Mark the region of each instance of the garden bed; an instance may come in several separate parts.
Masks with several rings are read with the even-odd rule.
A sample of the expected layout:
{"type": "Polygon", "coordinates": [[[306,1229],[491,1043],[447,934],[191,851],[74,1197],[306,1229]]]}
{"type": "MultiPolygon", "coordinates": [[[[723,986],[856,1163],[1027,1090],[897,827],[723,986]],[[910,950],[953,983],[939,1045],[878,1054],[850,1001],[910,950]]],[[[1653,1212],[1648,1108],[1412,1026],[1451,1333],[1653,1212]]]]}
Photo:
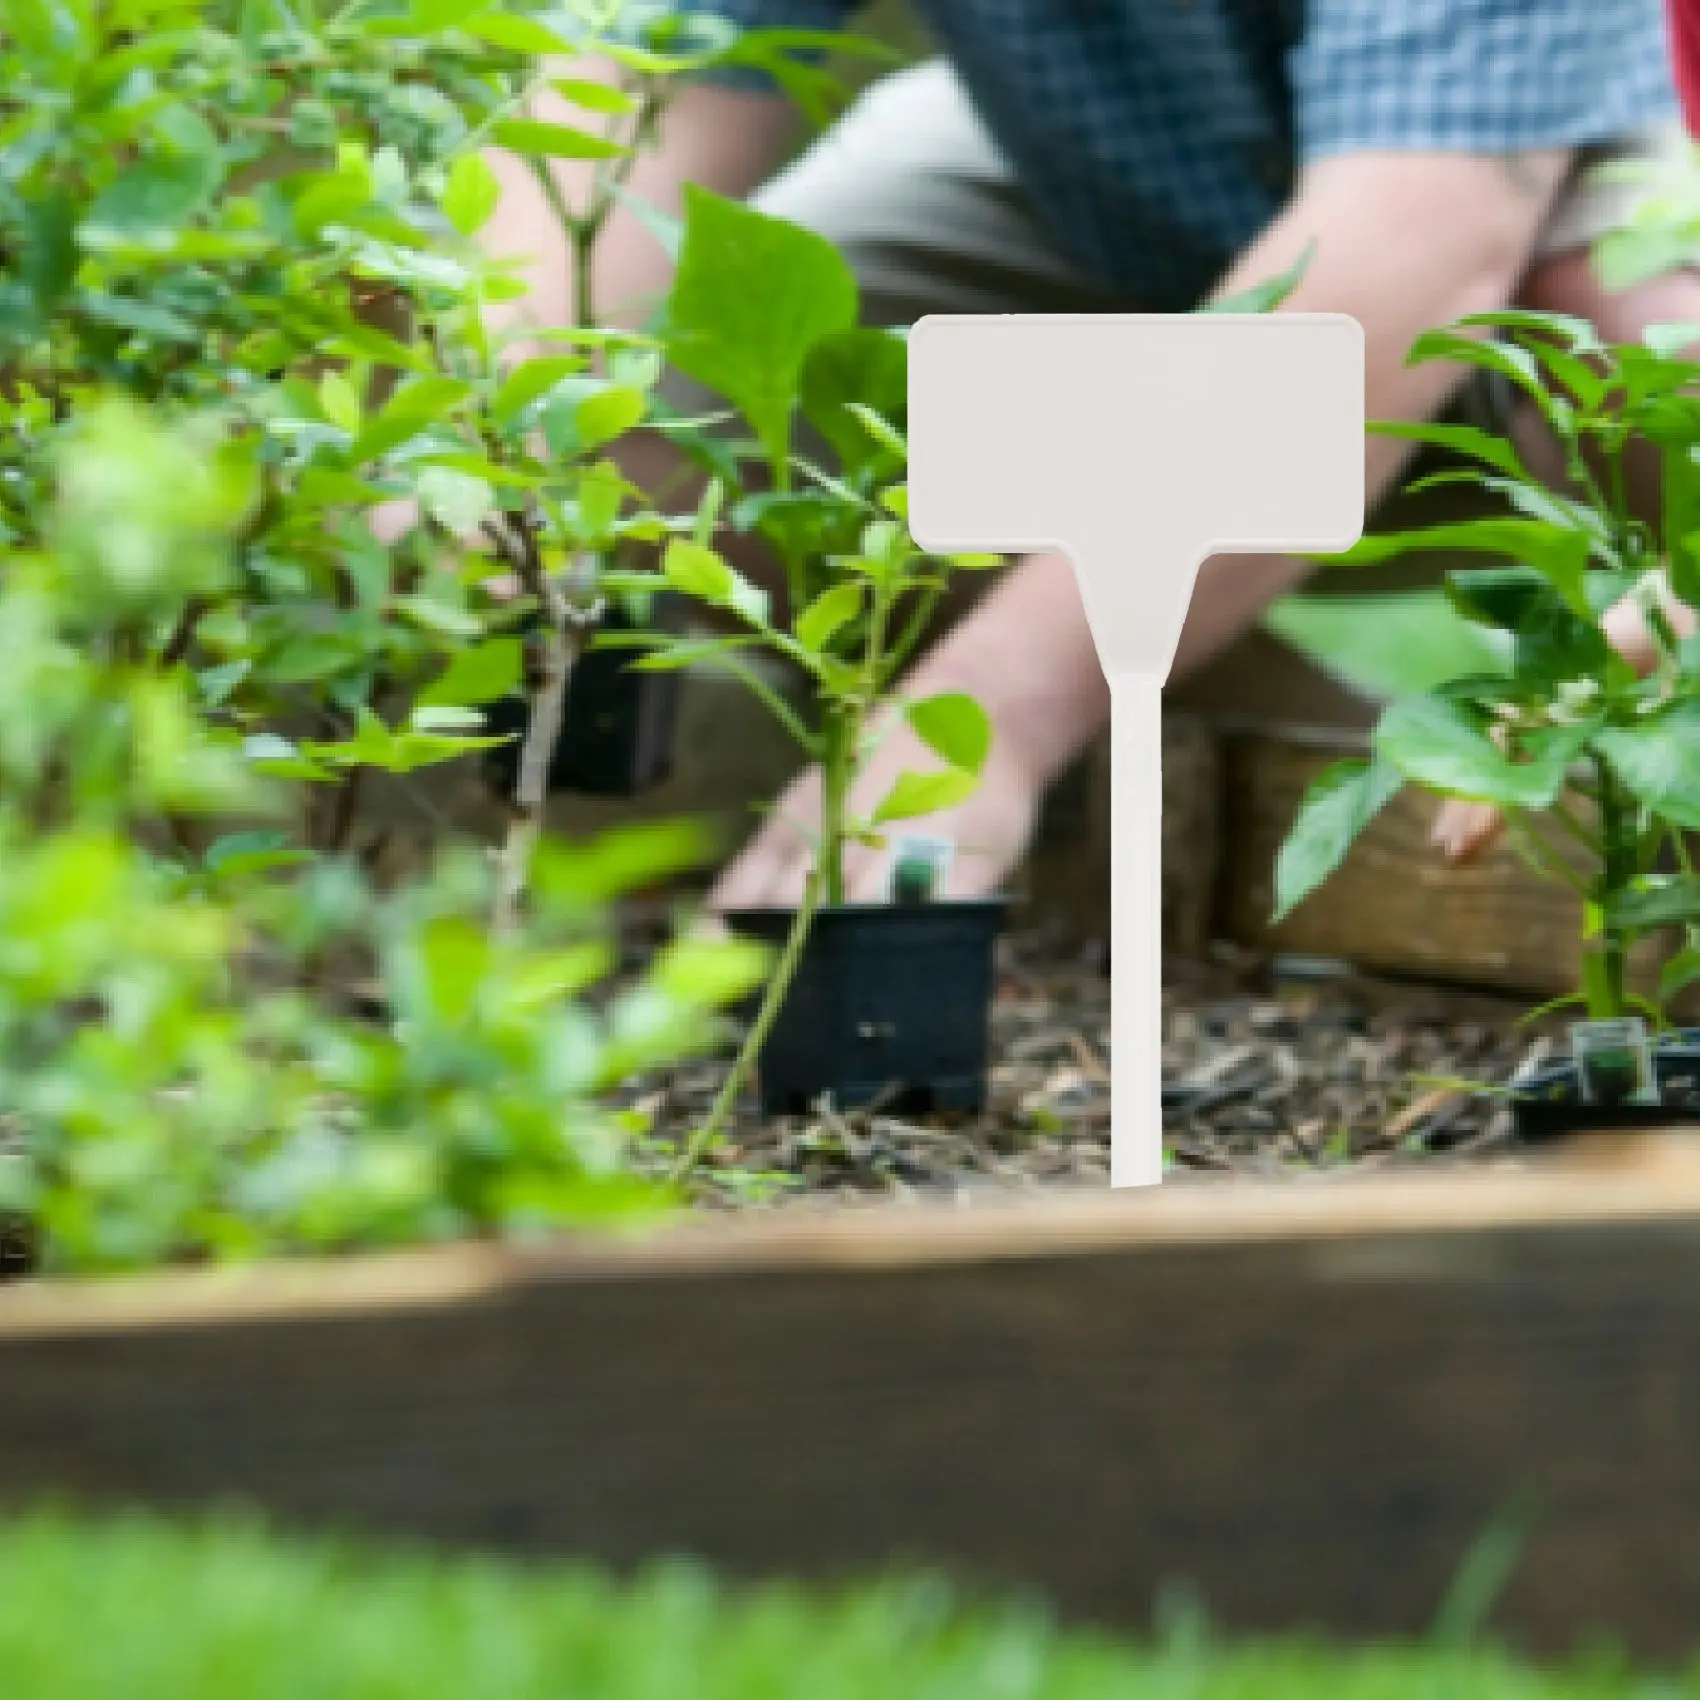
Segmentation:
{"type": "Polygon", "coordinates": [[[1360,1175],[1073,1197],[708,1217],[642,1238],[594,1238],[527,1251],[474,1247],[378,1259],[95,1283],[23,1283],[0,1295],[0,1503],[60,1499],[181,1509],[240,1499],[296,1526],[386,1532],[460,1546],[586,1555],[619,1568],[686,1551],[735,1576],[845,1577],[901,1562],[945,1565],[971,1582],[1038,1589],[1072,1618],[1144,1628],[1159,1590],[1184,1583],[1232,1630],[1313,1626],[1351,1635],[1423,1634],[1467,1551],[1505,1515],[1533,1510],[1496,1626],[1555,1651],[1607,1626],[1650,1658],[1689,1653],[1693,1639],[1691,1558],[1700,1382],[1689,1346],[1700,1326],[1700,1174],[1685,1147],[1637,1146],[1658,1160],[1493,1172],[1360,1175]]]}

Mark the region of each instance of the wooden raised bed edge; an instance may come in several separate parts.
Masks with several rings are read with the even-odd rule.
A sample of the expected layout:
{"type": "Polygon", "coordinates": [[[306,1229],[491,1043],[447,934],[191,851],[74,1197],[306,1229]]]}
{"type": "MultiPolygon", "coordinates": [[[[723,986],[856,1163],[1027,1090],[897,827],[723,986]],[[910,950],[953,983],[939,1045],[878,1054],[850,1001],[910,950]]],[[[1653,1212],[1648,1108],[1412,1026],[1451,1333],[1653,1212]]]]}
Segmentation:
{"type": "Polygon", "coordinates": [[[1229,1628],[1317,1626],[1352,1635],[1423,1632],[1469,1543],[1515,1498],[1533,1496],[1538,1521],[1497,1621],[1530,1646],[1558,1649],[1607,1624],[1646,1657],[1686,1654],[1696,1641],[1694,1523],[1700,1496],[1700,1162],[1679,1142],[1667,1162],[1264,1185],[1196,1186],[975,1208],[917,1207],[705,1221],[645,1237],[519,1251],[471,1248],[336,1264],[17,1288],[0,1295],[0,1503],[49,1497],[181,1507],[242,1498],[290,1521],[630,1565],[669,1552],[697,1553],[735,1575],[846,1576],[902,1561],[942,1563],[973,1580],[1041,1589],[1070,1616],[1143,1628],[1157,1590],[1184,1581],[1229,1628]]]}

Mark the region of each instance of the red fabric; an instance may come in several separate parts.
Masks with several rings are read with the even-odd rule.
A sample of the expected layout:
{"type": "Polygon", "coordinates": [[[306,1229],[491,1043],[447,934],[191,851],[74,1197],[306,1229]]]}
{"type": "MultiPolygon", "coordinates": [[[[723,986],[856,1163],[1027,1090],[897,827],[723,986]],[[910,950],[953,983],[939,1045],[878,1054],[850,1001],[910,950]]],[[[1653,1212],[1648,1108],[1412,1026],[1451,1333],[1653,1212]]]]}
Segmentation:
{"type": "Polygon", "coordinates": [[[1667,0],[1674,75],[1690,132],[1700,138],[1700,0],[1667,0]]]}

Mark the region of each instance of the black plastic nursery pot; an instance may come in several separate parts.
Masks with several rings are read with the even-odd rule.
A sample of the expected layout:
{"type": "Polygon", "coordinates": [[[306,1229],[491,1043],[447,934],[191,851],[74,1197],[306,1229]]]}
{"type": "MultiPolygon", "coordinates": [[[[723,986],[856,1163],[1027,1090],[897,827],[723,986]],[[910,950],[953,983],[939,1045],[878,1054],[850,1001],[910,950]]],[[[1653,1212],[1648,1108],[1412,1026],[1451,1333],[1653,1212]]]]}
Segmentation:
{"type": "Polygon", "coordinates": [[[1536,1142],[1582,1133],[1664,1128],[1685,1124],[1700,1125],[1700,1029],[1690,1028],[1655,1037],[1651,1057],[1661,1099],[1659,1105],[1628,1102],[1639,1071],[1628,1057],[1619,1071],[1597,1058],[1590,1064],[1595,1086],[1595,1102],[1584,1102],[1577,1063],[1568,1059],[1548,1065],[1519,1083],[1511,1106],[1519,1138],[1536,1142]],[[1614,1082],[1622,1094],[1618,1103],[1609,1102],[1614,1082]]]}
{"type": "MultiPolygon", "coordinates": [[[[1005,898],[983,900],[831,906],[818,910],[791,985],[757,1061],[760,1101],[764,1115],[805,1114],[825,1096],[841,1111],[880,1105],[908,1112],[981,1110],[986,1100],[996,942],[1008,907],[1005,898]]],[[[733,930],[780,948],[795,917],[789,910],[739,910],[725,916],[733,930]]]]}
{"type": "MultiPolygon", "coordinates": [[[[628,649],[590,647],[579,657],[569,681],[561,732],[550,767],[550,793],[619,797],[636,796],[657,786],[671,775],[681,679],[676,671],[646,672],[632,667],[640,652],[628,649]]],[[[509,735],[510,741],[491,750],[488,771],[492,785],[509,794],[517,778],[520,743],[527,725],[527,704],[518,696],[492,705],[485,718],[489,735],[509,735]]],[[[610,613],[599,628],[606,633],[630,632],[636,628],[622,614],[610,613]]]]}

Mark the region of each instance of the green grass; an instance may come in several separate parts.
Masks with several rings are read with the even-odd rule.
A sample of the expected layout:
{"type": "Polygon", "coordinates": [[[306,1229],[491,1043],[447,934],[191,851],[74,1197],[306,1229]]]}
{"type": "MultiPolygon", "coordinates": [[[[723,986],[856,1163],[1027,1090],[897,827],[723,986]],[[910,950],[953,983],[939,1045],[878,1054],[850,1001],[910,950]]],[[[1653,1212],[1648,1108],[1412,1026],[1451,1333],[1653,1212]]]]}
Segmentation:
{"type": "Polygon", "coordinates": [[[941,1583],[910,1578],[824,1598],[796,1587],[727,1593],[692,1568],[669,1566],[623,1587],[581,1568],[527,1571],[497,1563],[273,1538],[257,1527],[233,1521],[186,1530],[139,1518],[87,1524],[40,1515],[0,1525],[0,1694],[7,1700],[888,1700],[1420,1700],[1535,1700],[1700,1693],[1700,1687],[1639,1681],[1608,1659],[1542,1673],[1490,1650],[1380,1649],[1341,1651],[1299,1641],[1221,1646],[1183,1615],[1168,1635],[1144,1646],[1056,1630],[1034,1609],[963,1607],[941,1583]]]}

